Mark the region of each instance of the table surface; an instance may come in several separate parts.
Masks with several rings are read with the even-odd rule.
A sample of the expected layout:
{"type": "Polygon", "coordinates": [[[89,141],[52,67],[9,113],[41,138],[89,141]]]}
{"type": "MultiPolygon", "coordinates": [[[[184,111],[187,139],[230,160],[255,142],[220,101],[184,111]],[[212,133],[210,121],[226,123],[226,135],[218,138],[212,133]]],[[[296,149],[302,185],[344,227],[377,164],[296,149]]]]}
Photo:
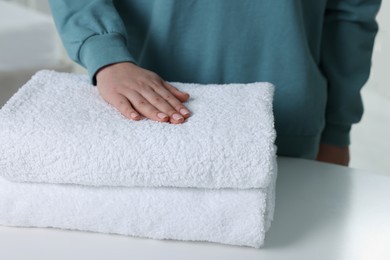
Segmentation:
{"type": "Polygon", "coordinates": [[[185,242],[169,240],[157,240],[93,233],[52,229],[0,227],[0,259],[14,260],[21,259],[57,259],[144,259],[249,259],[276,260],[281,259],[352,260],[386,260],[390,259],[390,207],[388,202],[390,197],[390,178],[387,176],[349,168],[300,159],[278,158],[279,170],[276,191],[276,199],[275,218],[267,235],[264,248],[258,249],[201,242],[185,242]]]}

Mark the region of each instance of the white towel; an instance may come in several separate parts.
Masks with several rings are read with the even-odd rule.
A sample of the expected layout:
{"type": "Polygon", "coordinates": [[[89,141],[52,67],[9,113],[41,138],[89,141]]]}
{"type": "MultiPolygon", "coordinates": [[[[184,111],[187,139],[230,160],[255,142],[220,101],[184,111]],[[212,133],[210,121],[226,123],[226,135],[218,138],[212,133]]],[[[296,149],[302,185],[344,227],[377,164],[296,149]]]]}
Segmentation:
{"type": "Polygon", "coordinates": [[[90,85],[86,76],[45,71],[40,71],[10,99],[0,111],[0,176],[0,221],[0,225],[17,226],[52,227],[165,239],[208,241],[228,244],[260,247],[273,218],[275,182],[277,176],[272,105],[274,87],[267,83],[212,85],[173,83],[178,88],[190,93],[191,99],[185,104],[194,113],[184,124],[176,125],[148,120],[134,121],[127,119],[100,97],[96,88],[90,85]]]}
{"type": "Polygon", "coordinates": [[[266,83],[210,85],[171,83],[177,87],[189,93],[192,98],[185,104],[194,113],[185,123],[178,125],[157,122],[150,120],[134,121],[126,118],[117,110],[101,98],[96,87],[90,85],[87,76],[47,71],[40,71],[8,101],[0,111],[0,148],[6,152],[0,152],[0,174],[9,180],[27,182],[63,183],[91,185],[157,187],[161,186],[219,188],[264,188],[269,185],[272,173],[272,159],[275,155],[274,143],[275,133],[272,109],[273,85],[266,83]]]}
{"type": "Polygon", "coordinates": [[[259,249],[263,244],[265,235],[270,226],[274,211],[274,186],[277,175],[273,175],[273,180],[267,189],[219,189],[171,188],[166,187],[156,188],[100,187],[90,187],[79,185],[41,184],[19,183],[9,182],[0,176],[0,225],[24,227],[50,227],[76,230],[118,234],[159,239],[170,239],[196,241],[206,241],[234,245],[255,247],[259,249]]]}

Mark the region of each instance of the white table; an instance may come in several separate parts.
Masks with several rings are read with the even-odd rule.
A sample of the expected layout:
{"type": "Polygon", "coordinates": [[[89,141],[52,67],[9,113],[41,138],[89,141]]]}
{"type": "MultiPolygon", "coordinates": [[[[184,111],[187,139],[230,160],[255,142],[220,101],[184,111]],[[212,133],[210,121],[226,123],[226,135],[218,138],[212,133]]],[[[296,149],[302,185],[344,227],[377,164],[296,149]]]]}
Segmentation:
{"type": "Polygon", "coordinates": [[[308,259],[323,260],[390,260],[390,178],[384,175],[369,173],[363,171],[300,159],[279,158],[279,172],[277,184],[275,218],[266,239],[265,246],[260,250],[251,248],[221,245],[212,243],[165,241],[110,235],[50,229],[16,228],[0,227],[0,259],[8,260],[27,259],[53,260],[70,259],[162,259],[238,259],[242,260],[251,259],[277,259],[302,260],[308,259]]]}

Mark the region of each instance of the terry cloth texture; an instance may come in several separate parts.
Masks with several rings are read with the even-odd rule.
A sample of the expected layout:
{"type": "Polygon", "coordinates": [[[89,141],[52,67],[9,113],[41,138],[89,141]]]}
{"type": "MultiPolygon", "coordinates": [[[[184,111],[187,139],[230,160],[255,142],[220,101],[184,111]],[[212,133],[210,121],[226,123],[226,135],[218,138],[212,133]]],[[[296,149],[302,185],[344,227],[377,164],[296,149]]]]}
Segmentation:
{"type": "Polygon", "coordinates": [[[185,104],[193,113],[183,124],[176,125],[149,120],[133,121],[126,118],[101,98],[96,88],[89,84],[87,76],[47,71],[40,71],[8,101],[0,111],[0,172],[1,176],[0,224],[18,226],[56,227],[148,237],[207,241],[258,247],[262,245],[265,233],[269,228],[274,208],[274,189],[277,171],[274,123],[272,109],[273,85],[268,83],[211,85],[172,83],[176,87],[189,93],[191,97],[185,104]],[[97,208],[87,217],[92,208],[97,208]]]}
{"type": "Polygon", "coordinates": [[[144,120],[138,122],[127,119],[100,97],[97,88],[90,85],[86,76],[73,75],[48,71],[43,71],[37,74],[5,104],[0,113],[0,146],[7,152],[0,155],[0,174],[10,180],[28,182],[66,183],[90,185],[127,186],[163,186],[217,188],[263,188],[268,186],[271,178],[272,158],[275,153],[274,148],[275,132],[273,123],[272,102],[274,87],[267,83],[217,85],[205,85],[173,83],[178,88],[189,93],[192,99],[185,104],[194,114],[180,125],[144,120]]]}
{"type": "Polygon", "coordinates": [[[159,188],[95,187],[76,185],[16,183],[8,181],[0,176],[0,225],[26,227],[52,227],[56,228],[117,234],[158,239],[170,239],[196,241],[206,241],[234,245],[254,247],[258,248],[263,244],[265,235],[271,224],[274,207],[274,183],[276,173],[271,184],[267,189],[217,189],[173,188],[163,187],[159,188]]]}

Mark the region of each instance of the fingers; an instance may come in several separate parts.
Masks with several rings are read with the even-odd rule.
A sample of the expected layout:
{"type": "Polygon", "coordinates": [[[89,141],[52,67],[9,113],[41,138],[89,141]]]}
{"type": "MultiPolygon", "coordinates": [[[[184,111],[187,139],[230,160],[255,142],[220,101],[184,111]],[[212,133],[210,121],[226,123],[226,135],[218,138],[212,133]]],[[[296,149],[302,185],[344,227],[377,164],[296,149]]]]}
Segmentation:
{"type": "Polygon", "coordinates": [[[112,97],[112,101],[107,101],[110,103],[115,107],[121,112],[121,114],[130,119],[135,120],[137,121],[141,119],[141,118],[140,114],[136,111],[125,96],[119,94],[112,97]]]}
{"type": "Polygon", "coordinates": [[[144,87],[141,93],[144,98],[149,101],[150,105],[151,104],[160,111],[166,114],[170,117],[170,122],[173,123],[181,123],[184,121],[184,117],[174,108],[161,96],[151,88],[149,87],[144,87]]]}
{"type": "MultiPolygon", "coordinates": [[[[172,108],[182,116],[187,119],[190,115],[190,112],[188,108],[182,104],[182,102],[173,95],[170,91],[163,87],[156,87],[152,89],[155,91],[154,99],[155,98],[157,99],[156,95],[158,95],[164,99],[167,103],[172,108]]],[[[171,115],[171,111],[168,111],[162,110],[170,115],[171,115]]],[[[156,106],[156,107],[160,109],[160,108],[161,107],[154,103],[152,104],[156,106]]]]}
{"type": "Polygon", "coordinates": [[[137,111],[149,119],[161,122],[165,122],[169,121],[169,115],[159,110],[148,101],[144,96],[137,92],[135,91],[129,90],[124,93],[126,97],[137,111]]]}
{"type": "Polygon", "coordinates": [[[189,96],[189,94],[185,92],[183,92],[177,89],[177,88],[170,84],[164,81],[163,82],[164,87],[170,91],[173,94],[182,102],[184,102],[188,100],[189,96]]]}

